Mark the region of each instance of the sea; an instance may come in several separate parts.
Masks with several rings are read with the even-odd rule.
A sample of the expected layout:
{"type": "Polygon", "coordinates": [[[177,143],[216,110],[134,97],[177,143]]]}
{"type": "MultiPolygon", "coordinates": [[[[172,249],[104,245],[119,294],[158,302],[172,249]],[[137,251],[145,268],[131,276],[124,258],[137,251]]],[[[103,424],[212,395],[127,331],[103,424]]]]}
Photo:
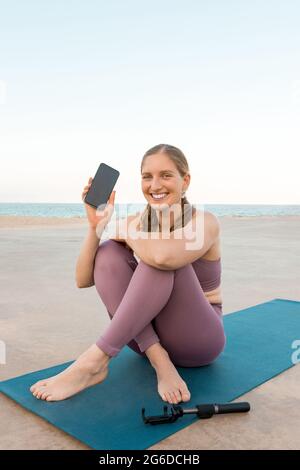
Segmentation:
{"type": "MultiPolygon", "coordinates": [[[[8,202],[0,204],[0,215],[19,216],[59,217],[69,218],[74,217],[82,218],[86,217],[85,209],[83,203],[29,203],[8,202]]],[[[227,216],[246,217],[253,217],[268,216],[272,217],[285,216],[300,216],[300,205],[278,205],[224,204],[201,204],[203,205],[193,204],[196,208],[200,207],[205,210],[213,213],[219,217],[227,216]]],[[[129,203],[127,204],[115,204],[115,211],[118,216],[122,217],[142,211],[146,206],[146,204],[140,203],[129,203]]]]}

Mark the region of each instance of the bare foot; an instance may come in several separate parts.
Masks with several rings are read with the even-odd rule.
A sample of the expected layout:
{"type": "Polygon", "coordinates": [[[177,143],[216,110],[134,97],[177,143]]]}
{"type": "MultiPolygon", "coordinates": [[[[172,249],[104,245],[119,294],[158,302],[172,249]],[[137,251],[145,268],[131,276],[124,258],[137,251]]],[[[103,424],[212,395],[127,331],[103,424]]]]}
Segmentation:
{"type": "Polygon", "coordinates": [[[180,402],[186,402],[190,400],[191,396],[186,383],[181,377],[178,372],[176,368],[172,362],[167,353],[164,358],[163,355],[155,366],[158,382],[158,392],[162,399],[172,404],[176,404],[180,402]]]}
{"type": "Polygon", "coordinates": [[[36,398],[48,401],[56,401],[63,400],[91,386],[104,381],[108,373],[108,363],[111,358],[105,353],[94,343],[89,349],[79,356],[79,358],[66,369],[60,373],[50,378],[38,381],[30,387],[30,390],[36,398]]]}

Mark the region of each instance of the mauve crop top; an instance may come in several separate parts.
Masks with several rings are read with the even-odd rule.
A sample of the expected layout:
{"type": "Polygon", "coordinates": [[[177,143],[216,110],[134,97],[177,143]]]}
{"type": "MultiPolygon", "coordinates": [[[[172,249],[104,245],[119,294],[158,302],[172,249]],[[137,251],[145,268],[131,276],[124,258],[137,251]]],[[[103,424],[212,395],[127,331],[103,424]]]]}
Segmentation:
{"type": "Polygon", "coordinates": [[[192,264],[200,283],[203,290],[205,292],[211,291],[215,289],[220,285],[221,281],[221,258],[218,260],[210,260],[199,258],[192,263],[192,264]]]}

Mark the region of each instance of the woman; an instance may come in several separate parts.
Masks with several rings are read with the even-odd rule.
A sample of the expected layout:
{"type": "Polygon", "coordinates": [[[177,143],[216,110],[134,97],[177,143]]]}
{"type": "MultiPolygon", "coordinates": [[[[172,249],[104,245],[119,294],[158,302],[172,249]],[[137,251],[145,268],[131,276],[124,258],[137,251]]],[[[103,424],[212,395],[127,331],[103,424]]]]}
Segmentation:
{"type": "MultiPolygon", "coordinates": [[[[99,245],[99,240],[112,214],[96,214],[96,210],[87,204],[85,206],[90,227],[76,265],[76,278],[78,287],[89,287],[94,285],[106,307],[111,320],[109,326],[96,342],[65,370],[56,376],[38,382],[29,388],[36,398],[53,401],[65,399],[86,388],[106,379],[110,360],[126,345],[142,356],[147,357],[157,374],[158,392],[163,400],[169,403],[177,403],[190,400],[191,396],[187,385],[174,366],[198,367],[212,363],[224,349],[226,340],[223,327],[221,289],[220,228],[217,218],[212,213],[198,211],[190,205],[185,195],[190,183],[189,167],[184,154],[174,146],[160,144],[147,151],[141,162],[142,190],[148,204],[141,217],[130,216],[125,220],[130,224],[137,220],[134,233],[158,233],[158,237],[134,237],[129,233],[117,234],[116,238],[106,240],[99,245]],[[203,228],[203,238],[192,251],[185,249],[188,241],[186,229],[199,231],[203,228]],[[161,233],[168,234],[168,238],[162,238],[161,233]],[[180,232],[181,238],[174,236],[180,232]],[[139,263],[133,253],[140,258],[139,263]]],[[[84,198],[92,182],[91,177],[82,194],[84,198]]],[[[110,207],[114,206],[115,190],[109,198],[110,207]]]]}

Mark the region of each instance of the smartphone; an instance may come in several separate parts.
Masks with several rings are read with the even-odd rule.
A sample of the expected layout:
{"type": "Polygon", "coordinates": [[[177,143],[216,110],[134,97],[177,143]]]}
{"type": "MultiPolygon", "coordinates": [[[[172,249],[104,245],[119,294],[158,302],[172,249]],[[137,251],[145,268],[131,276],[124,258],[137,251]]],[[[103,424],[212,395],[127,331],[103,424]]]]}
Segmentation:
{"type": "Polygon", "coordinates": [[[84,202],[96,208],[98,208],[99,205],[106,204],[110,196],[118,178],[120,174],[119,171],[104,163],[101,163],[94,177],[90,188],[85,197],[84,202]]]}

